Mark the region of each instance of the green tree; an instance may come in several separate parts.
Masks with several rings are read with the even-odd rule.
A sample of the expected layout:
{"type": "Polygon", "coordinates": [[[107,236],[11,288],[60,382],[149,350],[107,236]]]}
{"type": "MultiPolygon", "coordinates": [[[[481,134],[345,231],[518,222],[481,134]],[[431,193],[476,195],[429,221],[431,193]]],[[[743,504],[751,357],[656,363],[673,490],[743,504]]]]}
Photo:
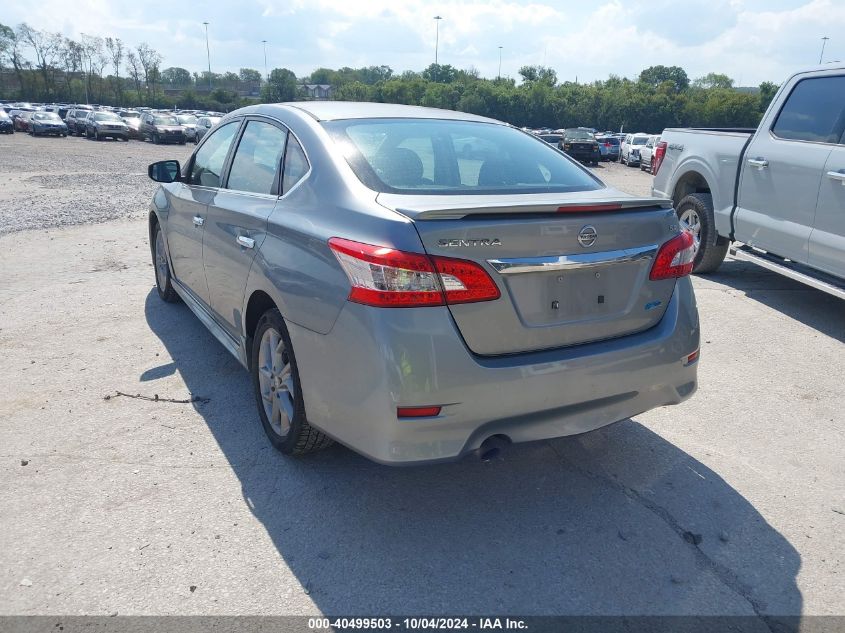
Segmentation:
{"type": "Polygon", "coordinates": [[[555,69],[539,65],[534,66],[524,66],[520,68],[518,72],[522,76],[524,83],[531,83],[538,82],[553,86],[557,84],[557,75],[555,69]]]}
{"type": "Polygon", "coordinates": [[[430,64],[422,73],[422,77],[428,81],[446,83],[450,83],[455,80],[455,78],[457,71],[453,66],[446,64],[430,64]]]}
{"type": "Polygon", "coordinates": [[[372,88],[369,86],[359,81],[356,81],[344,84],[337,89],[334,95],[334,99],[341,101],[372,101],[372,88]]]}
{"type": "Polygon", "coordinates": [[[775,83],[766,81],[760,84],[759,89],[759,96],[760,104],[759,108],[761,112],[765,112],[778,90],[779,86],[775,83]]]}
{"type": "Polygon", "coordinates": [[[707,89],[712,88],[717,88],[728,89],[732,88],[735,81],[726,75],[712,72],[704,76],[697,79],[692,83],[694,87],[707,89]]]}
{"type": "Polygon", "coordinates": [[[295,75],[291,70],[284,68],[276,68],[271,71],[269,80],[262,90],[261,95],[262,100],[266,102],[283,102],[296,100],[297,94],[297,79],[295,75]]]}
{"type": "Polygon", "coordinates": [[[665,82],[671,82],[675,92],[681,92],[685,90],[689,87],[689,79],[686,72],[681,68],[677,66],[668,66],[659,65],[646,68],[639,74],[639,81],[655,87],[659,86],[665,82]]]}
{"type": "Polygon", "coordinates": [[[161,72],[161,79],[163,84],[174,86],[189,86],[193,84],[191,73],[186,69],[179,67],[169,67],[161,72]]]}
{"type": "Polygon", "coordinates": [[[245,84],[250,84],[259,83],[262,81],[262,77],[261,73],[257,70],[248,68],[241,68],[238,75],[239,77],[239,81],[245,84]]]}

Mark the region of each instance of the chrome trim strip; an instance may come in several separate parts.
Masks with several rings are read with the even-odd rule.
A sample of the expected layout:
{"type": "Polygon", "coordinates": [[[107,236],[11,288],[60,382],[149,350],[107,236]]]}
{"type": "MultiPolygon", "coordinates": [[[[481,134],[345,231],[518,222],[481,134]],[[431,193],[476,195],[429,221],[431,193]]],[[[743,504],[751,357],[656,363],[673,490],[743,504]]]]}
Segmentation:
{"type": "Polygon", "coordinates": [[[653,259],[658,249],[658,245],[649,245],[641,247],[602,252],[528,258],[496,259],[487,261],[496,271],[503,275],[590,268],[614,264],[633,262],[653,259]]]}

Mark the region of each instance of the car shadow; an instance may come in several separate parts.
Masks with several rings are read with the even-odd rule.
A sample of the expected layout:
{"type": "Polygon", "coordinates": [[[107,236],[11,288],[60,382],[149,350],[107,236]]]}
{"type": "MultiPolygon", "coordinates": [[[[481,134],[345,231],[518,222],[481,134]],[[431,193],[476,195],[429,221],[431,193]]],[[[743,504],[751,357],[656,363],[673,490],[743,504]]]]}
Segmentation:
{"type": "Polygon", "coordinates": [[[748,297],[800,322],[805,324],[824,334],[841,342],[845,342],[845,301],[789,278],[746,261],[736,260],[728,257],[716,272],[701,276],[701,281],[727,286],[742,292],[748,297]]]}
{"type": "MultiPolygon", "coordinates": [[[[145,315],[150,328],[161,339],[191,393],[211,400],[196,406],[240,482],[244,502],[263,525],[286,565],[323,614],[441,614],[748,615],[766,631],[778,616],[799,616],[803,601],[796,584],[800,554],[722,476],[632,419],[582,436],[515,446],[499,461],[484,463],[472,459],[440,465],[399,468],[378,465],[340,446],[303,458],[287,458],[272,450],[261,429],[247,372],[216,341],[183,304],[164,304],[153,289],[146,298],[145,315]]],[[[142,381],[168,375],[174,370],[168,359],[160,370],[147,370],[142,381]]]]}

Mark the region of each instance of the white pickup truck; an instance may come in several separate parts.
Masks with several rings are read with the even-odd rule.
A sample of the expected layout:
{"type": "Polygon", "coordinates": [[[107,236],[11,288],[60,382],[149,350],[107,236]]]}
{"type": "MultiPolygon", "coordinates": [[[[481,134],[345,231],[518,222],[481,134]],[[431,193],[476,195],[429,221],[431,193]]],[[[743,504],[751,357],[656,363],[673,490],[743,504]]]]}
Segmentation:
{"type": "Polygon", "coordinates": [[[845,299],[845,64],[831,64],[794,74],[781,86],[757,129],[666,129],[656,151],[653,195],[672,198],[680,223],[694,234],[697,250],[694,272],[705,273],[717,270],[730,247],[732,256],[750,261],[845,299]]]}

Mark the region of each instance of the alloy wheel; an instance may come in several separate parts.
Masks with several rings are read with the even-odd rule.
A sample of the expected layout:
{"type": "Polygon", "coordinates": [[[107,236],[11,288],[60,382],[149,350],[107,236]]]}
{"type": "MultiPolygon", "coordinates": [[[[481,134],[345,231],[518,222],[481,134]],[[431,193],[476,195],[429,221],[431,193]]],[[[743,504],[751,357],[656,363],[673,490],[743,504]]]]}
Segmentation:
{"type": "Polygon", "coordinates": [[[156,234],[155,247],[155,257],[156,277],[160,289],[165,290],[167,286],[169,271],[162,231],[159,229],[156,234]]]}
{"type": "Polygon", "coordinates": [[[689,231],[693,235],[694,241],[694,252],[697,253],[700,247],[702,225],[700,217],[697,211],[693,208],[687,208],[679,214],[679,222],[681,229],[689,231]]]}
{"type": "Polygon", "coordinates": [[[265,414],[273,431],[281,437],[286,437],[290,431],[292,421],[295,414],[295,388],[290,355],[279,332],[270,326],[263,334],[261,339],[258,358],[258,379],[265,414]]]}

